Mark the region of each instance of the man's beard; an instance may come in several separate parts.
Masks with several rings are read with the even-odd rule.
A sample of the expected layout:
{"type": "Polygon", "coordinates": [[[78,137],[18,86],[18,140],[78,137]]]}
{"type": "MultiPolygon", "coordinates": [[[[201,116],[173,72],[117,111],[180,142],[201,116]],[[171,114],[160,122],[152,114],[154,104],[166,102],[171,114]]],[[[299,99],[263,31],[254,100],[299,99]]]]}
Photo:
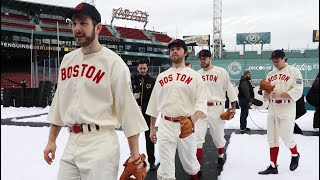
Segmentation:
{"type": "Polygon", "coordinates": [[[77,39],[75,36],[75,40],[78,45],[82,47],[86,47],[90,45],[94,40],[95,38],[95,32],[93,28],[91,35],[91,36],[86,37],[82,37],[80,38],[85,38],[85,41],[77,41],[77,39]]]}
{"type": "Polygon", "coordinates": [[[209,67],[211,65],[209,63],[206,63],[203,65],[200,64],[202,69],[203,67],[204,69],[209,67]]]}
{"type": "Polygon", "coordinates": [[[176,56],[172,56],[171,59],[172,62],[176,64],[178,64],[182,63],[183,59],[184,58],[177,55],[176,56]]]}

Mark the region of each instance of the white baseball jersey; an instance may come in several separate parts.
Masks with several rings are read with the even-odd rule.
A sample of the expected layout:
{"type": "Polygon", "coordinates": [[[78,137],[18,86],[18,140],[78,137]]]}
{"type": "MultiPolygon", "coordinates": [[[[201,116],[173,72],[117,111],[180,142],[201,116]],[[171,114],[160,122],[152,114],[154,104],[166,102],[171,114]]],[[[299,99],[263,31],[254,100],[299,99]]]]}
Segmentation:
{"type": "Polygon", "coordinates": [[[205,119],[200,119],[196,124],[196,129],[195,131],[197,135],[197,148],[202,148],[205,141],[205,137],[207,130],[209,124],[210,129],[210,133],[212,137],[214,143],[217,148],[221,148],[225,146],[226,141],[224,137],[224,131],[225,121],[220,119],[220,115],[224,112],[225,103],[226,99],[226,91],[230,102],[237,101],[237,97],[235,93],[232,85],[230,82],[229,76],[226,70],[220,67],[213,66],[213,68],[206,71],[202,69],[198,70],[198,72],[201,76],[204,82],[205,90],[208,102],[221,102],[221,105],[217,106],[208,106],[208,117],[205,119]]]}
{"type": "Polygon", "coordinates": [[[198,72],[201,76],[204,82],[205,90],[208,102],[225,102],[226,100],[225,92],[227,91],[227,94],[230,102],[232,102],[237,101],[237,97],[234,91],[233,86],[230,82],[230,79],[228,74],[226,70],[222,68],[217,66],[213,66],[213,68],[207,71],[205,71],[202,69],[198,70],[198,72]]]}
{"type": "Polygon", "coordinates": [[[289,148],[293,148],[296,144],[293,137],[294,123],[295,118],[296,114],[296,105],[295,101],[296,101],[302,96],[303,90],[303,82],[301,72],[296,68],[292,66],[288,65],[284,68],[279,71],[276,67],[270,72],[268,74],[266,80],[275,86],[275,91],[284,92],[288,93],[292,99],[275,99],[277,100],[281,100],[282,103],[271,102],[269,106],[267,120],[268,118],[267,127],[267,135],[270,148],[271,147],[279,146],[275,141],[275,133],[274,135],[275,127],[275,117],[277,120],[279,131],[279,135],[282,139],[285,145],[289,148]]]}
{"type": "Polygon", "coordinates": [[[158,75],[155,86],[152,92],[146,112],[149,115],[153,117],[158,117],[159,112],[163,115],[171,117],[184,116],[191,116],[198,110],[202,112],[206,115],[207,113],[207,101],[206,96],[204,90],[204,85],[200,75],[195,71],[190,68],[187,67],[183,68],[171,68],[165,71],[158,75]]]}
{"type": "Polygon", "coordinates": [[[86,55],[82,53],[81,49],[75,50],[65,55],[61,64],[59,72],[58,87],[53,100],[48,117],[50,123],[60,126],[75,124],[96,124],[100,126],[119,127],[120,124],[127,138],[128,137],[149,130],[139,108],[132,94],[131,86],[130,73],[128,67],[119,56],[107,48],[103,47],[100,51],[96,53],[86,55]]]}
{"type": "Polygon", "coordinates": [[[275,85],[275,89],[274,90],[281,92],[287,92],[294,101],[296,101],[300,98],[301,98],[303,91],[303,82],[301,72],[296,68],[290,65],[287,65],[286,67],[280,70],[279,71],[276,67],[270,72],[268,74],[266,79],[271,85],[275,85]]]}
{"type": "MultiPolygon", "coordinates": [[[[147,114],[153,117],[158,117],[159,111],[162,115],[171,117],[186,116],[191,116],[197,111],[203,112],[205,118],[207,113],[207,100],[205,95],[203,82],[199,73],[188,67],[182,68],[171,68],[160,74],[158,76],[147,107],[146,114],[147,114]]],[[[200,165],[196,158],[196,138],[194,133],[186,138],[182,139],[179,138],[180,130],[180,123],[168,121],[161,118],[158,130],[158,138],[160,161],[160,165],[157,172],[157,177],[159,180],[170,179],[175,179],[175,154],[178,148],[179,157],[185,171],[190,175],[194,175],[200,170],[200,165]]]]}

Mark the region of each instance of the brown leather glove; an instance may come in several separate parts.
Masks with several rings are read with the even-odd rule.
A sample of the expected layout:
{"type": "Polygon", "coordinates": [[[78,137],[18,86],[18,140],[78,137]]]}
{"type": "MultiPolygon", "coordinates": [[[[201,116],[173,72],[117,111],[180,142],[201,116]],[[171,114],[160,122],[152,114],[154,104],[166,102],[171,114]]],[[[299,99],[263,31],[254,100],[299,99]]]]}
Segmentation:
{"type": "Polygon", "coordinates": [[[141,154],[139,158],[129,163],[128,164],[129,157],[123,165],[126,167],[121,175],[120,180],[144,180],[144,177],[145,179],[147,173],[146,170],[147,165],[146,160],[145,162],[146,156],[143,154],[141,154]],[[136,178],[129,177],[133,175],[136,178]]]}
{"type": "Polygon", "coordinates": [[[192,134],[194,131],[194,124],[191,119],[192,118],[184,116],[180,116],[176,119],[180,119],[179,120],[181,127],[180,131],[181,130],[179,137],[181,138],[185,138],[192,134]]]}
{"type": "Polygon", "coordinates": [[[235,110],[231,108],[228,109],[228,110],[220,115],[221,120],[229,120],[233,118],[235,114],[235,110]]]}
{"type": "Polygon", "coordinates": [[[274,85],[272,86],[269,82],[265,80],[261,80],[260,83],[260,89],[263,90],[264,90],[268,93],[270,93],[274,90],[275,86],[274,85]]]}

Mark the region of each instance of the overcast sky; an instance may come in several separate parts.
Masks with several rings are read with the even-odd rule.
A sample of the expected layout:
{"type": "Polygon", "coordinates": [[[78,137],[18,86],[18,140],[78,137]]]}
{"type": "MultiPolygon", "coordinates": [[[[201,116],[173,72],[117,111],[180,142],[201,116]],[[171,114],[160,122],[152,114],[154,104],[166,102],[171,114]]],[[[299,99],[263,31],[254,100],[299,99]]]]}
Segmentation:
{"type": "MultiPolygon", "coordinates": [[[[264,45],[265,49],[295,49],[318,48],[318,43],[312,42],[312,30],[319,29],[319,0],[263,0],[222,0],[222,37],[228,51],[242,50],[242,46],[236,46],[236,33],[264,32],[271,32],[271,43],[264,45]]],[[[137,10],[146,11],[149,15],[149,22],[145,29],[165,32],[170,36],[174,38],[176,37],[181,38],[186,35],[204,35],[208,34],[212,35],[213,23],[213,0],[95,0],[96,7],[101,14],[103,23],[110,24],[112,16],[112,9],[121,7],[133,11],[137,10]]],[[[24,0],[38,3],[42,3],[70,7],[74,7],[83,0],[24,0]]],[[[114,20],[114,25],[119,26],[134,27],[142,29],[144,24],[142,23],[122,20],[114,20]]],[[[258,50],[261,46],[255,46],[247,45],[245,50],[258,50]]]]}

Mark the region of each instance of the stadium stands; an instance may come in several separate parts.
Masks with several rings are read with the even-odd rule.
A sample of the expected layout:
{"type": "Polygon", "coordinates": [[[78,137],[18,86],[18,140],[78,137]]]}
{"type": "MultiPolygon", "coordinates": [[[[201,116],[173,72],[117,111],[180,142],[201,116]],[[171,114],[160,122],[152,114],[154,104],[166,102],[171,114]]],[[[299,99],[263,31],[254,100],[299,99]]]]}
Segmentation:
{"type": "Polygon", "coordinates": [[[246,59],[257,59],[258,57],[257,51],[245,51],[243,55],[243,58],[246,59]]]}
{"type": "Polygon", "coordinates": [[[286,57],[289,58],[302,58],[303,56],[303,55],[300,50],[298,51],[285,51],[286,57]]]}
{"type": "Polygon", "coordinates": [[[114,37],[114,36],[108,29],[104,24],[102,27],[102,29],[99,35],[106,36],[114,37]]]}
{"type": "Polygon", "coordinates": [[[305,50],[304,53],[304,57],[307,58],[314,58],[319,57],[319,50],[305,50]]]}
{"type": "MultiPolygon", "coordinates": [[[[57,30],[57,28],[49,27],[42,27],[40,28],[44,31],[56,32],[57,30]]],[[[69,33],[73,33],[72,30],[72,29],[59,28],[59,32],[69,33]]]]}
{"type": "Polygon", "coordinates": [[[15,14],[11,13],[1,13],[1,18],[6,18],[18,20],[25,21],[30,21],[31,19],[26,16],[22,15],[15,14]]]}
{"type": "Polygon", "coordinates": [[[55,24],[56,25],[58,21],[59,25],[66,26],[69,24],[64,20],[53,19],[47,18],[40,18],[41,23],[50,24],[55,24]]]}
{"type": "Polygon", "coordinates": [[[173,39],[168,36],[169,35],[157,33],[153,33],[151,34],[155,37],[156,41],[163,42],[169,42],[173,39]]]}
{"type": "Polygon", "coordinates": [[[273,51],[262,51],[261,55],[261,59],[269,59],[270,58],[273,51]]]}
{"type": "Polygon", "coordinates": [[[152,40],[148,38],[141,30],[137,29],[122,27],[115,27],[116,30],[120,33],[120,37],[122,38],[135,39],[151,41],[152,40]]]}
{"type": "Polygon", "coordinates": [[[35,29],[35,25],[31,25],[30,23],[30,25],[18,23],[9,22],[1,21],[1,26],[6,26],[20,28],[33,30],[35,29]]]}
{"type": "Polygon", "coordinates": [[[240,53],[238,52],[226,52],[226,58],[229,59],[240,59],[240,53]]]}

